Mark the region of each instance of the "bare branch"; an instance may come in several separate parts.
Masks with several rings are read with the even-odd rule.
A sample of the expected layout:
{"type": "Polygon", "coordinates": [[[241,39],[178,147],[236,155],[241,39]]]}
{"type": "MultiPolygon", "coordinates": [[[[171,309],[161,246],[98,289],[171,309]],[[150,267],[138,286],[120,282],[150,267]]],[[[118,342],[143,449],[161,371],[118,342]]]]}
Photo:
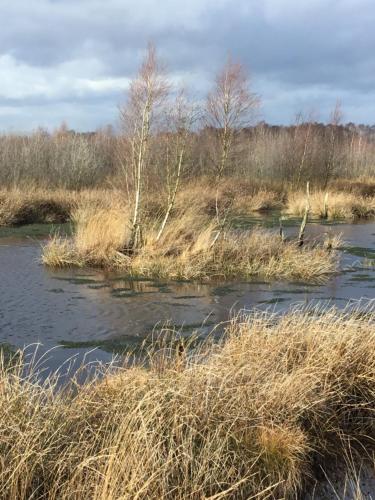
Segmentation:
{"type": "Polygon", "coordinates": [[[229,57],[226,63],[215,79],[215,85],[213,89],[207,97],[205,113],[205,119],[207,127],[212,127],[218,130],[221,149],[220,161],[216,167],[218,178],[221,178],[227,165],[228,158],[232,148],[234,137],[239,130],[249,124],[252,115],[259,104],[259,97],[250,90],[250,79],[244,68],[241,64],[233,62],[229,57]]]}

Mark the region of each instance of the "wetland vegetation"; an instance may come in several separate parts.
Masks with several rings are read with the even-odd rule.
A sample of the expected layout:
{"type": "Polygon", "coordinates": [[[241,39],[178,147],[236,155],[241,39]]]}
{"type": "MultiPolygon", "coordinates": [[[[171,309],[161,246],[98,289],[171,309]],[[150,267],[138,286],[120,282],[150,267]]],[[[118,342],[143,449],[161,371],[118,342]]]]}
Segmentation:
{"type": "Polygon", "coordinates": [[[129,218],[122,207],[107,209],[80,209],[74,214],[75,230],[73,238],[54,237],[43,250],[43,263],[53,267],[75,266],[96,266],[122,270],[130,276],[165,279],[217,279],[248,278],[254,276],[260,276],[267,279],[274,278],[298,279],[303,281],[322,279],[337,269],[337,257],[331,247],[327,249],[327,242],[299,246],[298,241],[285,241],[273,231],[257,228],[249,230],[238,230],[230,228],[220,228],[215,220],[199,212],[191,203],[189,207],[174,213],[160,238],[158,238],[158,221],[152,219],[143,222],[143,244],[134,252],[130,250],[132,234],[123,222],[129,218]]]}
{"type": "Polygon", "coordinates": [[[349,484],[358,468],[373,462],[374,440],[375,359],[373,353],[375,334],[373,309],[344,311],[329,309],[298,309],[279,316],[258,312],[238,316],[224,326],[225,332],[219,341],[209,339],[195,347],[189,346],[189,341],[172,344],[156,342],[144,352],[145,364],[128,364],[126,369],[109,369],[100,377],[76,389],[74,382],[63,391],[55,389],[53,376],[39,384],[31,372],[25,379],[21,358],[11,366],[0,366],[0,440],[1,444],[0,491],[4,498],[98,498],[246,498],[255,497],[294,498],[312,490],[324,470],[328,478],[334,467],[339,467],[349,484]]]}
{"type": "Polygon", "coordinates": [[[203,107],[191,101],[188,91],[175,89],[151,45],[120,111],[120,130],[107,129],[88,134],[73,132],[64,125],[51,134],[41,129],[28,136],[9,134],[0,135],[0,289],[0,497],[12,499],[102,498],[307,498],[324,477],[327,483],[341,469],[340,483],[358,484],[363,469],[374,467],[375,321],[373,305],[375,272],[375,128],[342,124],[340,108],[337,104],[327,125],[300,114],[290,127],[254,124],[259,101],[242,66],[229,58],[217,77],[203,107]],[[40,342],[41,362],[26,346],[40,342]],[[70,372],[72,352],[77,358],[76,368],[70,372]],[[61,379],[61,367],[69,367],[61,379]]]}

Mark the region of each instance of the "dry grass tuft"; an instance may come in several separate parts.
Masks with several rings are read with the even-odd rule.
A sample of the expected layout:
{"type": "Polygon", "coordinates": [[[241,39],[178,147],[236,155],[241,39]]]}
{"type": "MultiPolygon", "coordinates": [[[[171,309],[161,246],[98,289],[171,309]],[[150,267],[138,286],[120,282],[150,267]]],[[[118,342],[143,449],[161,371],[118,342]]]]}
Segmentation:
{"type": "Polygon", "coordinates": [[[265,211],[281,209],[285,200],[285,194],[283,189],[279,186],[267,183],[250,182],[238,179],[226,179],[221,181],[219,186],[216,187],[209,179],[202,178],[196,183],[191,182],[184,187],[177,196],[176,205],[179,210],[183,209],[190,204],[194,199],[194,205],[199,207],[201,213],[208,214],[215,214],[217,201],[221,210],[230,209],[235,212],[242,213],[260,212],[265,211]]]}
{"type": "Polygon", "coordinates": [[[108,261],[118,258],[118,252],[122,249],[124,244],[130,237],[130,227],[128,222],[130,218],[128,211],[124,208],[115,205],[108,208],[93,208],[89,206],[80,208],[73,213],[73,220],[76,228],[75,237],[75,248],[78,254],[88,263],[93,262],[97,265],[104,264],[108,261]]]}
{"type": "Polygon", "coordinates": [[[144,232],[144,244],[138,252],[130,256],[121,252],[128,246],[130,234],[126,227],[127,219],[126,212],[120,208],[113,208],[109,210],[78,210],[74,216],[76,223],[76,232],[72,240],[54,238],[45,247],[43,253],[43,262],[49,266],[85,265],[120,268],[132,275],[156,278],[187,279],[206,279],[260,276],[267,278],[288,278],[306,280],[320,279],[335,271],[337,264],[337,259],[334,253],[328,251],[321,246],[299,248],[295,242],[282,242],[275,232],[260,229],[244,232],[230,229],[220,230],[213,219],[200,213],[200,209],[191,205],[188,209],[180,210],[169,222],[160,240],[156,240],[158,225],[154,220],[149,220],[144,232]]]}
{"type": "Polygon", "coordinates": [[[29,191],[14,189],[13,190],[0,192],[0,226],[17,225],[36,223],[66,222],[69,218],[74,196],[73,194],[65,191],[57,191],[51,192],[35,189],[29,191]]]}
{"type": "Polygon", "coordinates": [[[104,206],[109,207],[113,202],[121,199],[124,195],[114,190],[95,190],[95,189],[79,191],[68,190],[64,189],[52,190],[43,189],[31,186],[27,190],[15,188],[8,191],[0,191],[0,226],[5,226],[20,225],[38,223],[62,223],[70,220],[72,212],[83,203],[92,207],[104,206]]]}
{"type": "MultiPolygon", "coordinates": [[[[361,196],[357,194],[349,192],[328,192],[328,197],[326,192],[321,191],[317,191],[310,196],[311,214],[316,217],[325,218],[326,214],[325,206],[327,209],[328,218],[333,219],[343,218],[345,219],[366,218],[375,217],[375,196],[361,196]]],[[[287,211],[294,215],[302,216],[305,210],[306,204],[306,194],[298,192],[290,194],[288,200],[287,211]]]]}
{"type": "Polygon", "coordinates": [[[361,177],[354,179],[336,179],[331,183],[332,187],[332,191],[338,191],[342,192],[351,193],[364,197],[375,197],[375,177],[365,177],[361,176],[361,177]]]}
{"type": "Polygon", "coordinates": [[[274,191],[261,190],[256,193],[249,195],[245,195],[235,198],[233,210],[239,213],[264,212],[282,209],[284,204],[283,201],[283,197],[279,196],[281,194],[274,191]]]}
{"type": "MultiPolygon", "coordinates": [[[[372,456],[375,439],[375,359],[373,352],[375,342],[374,311],[296,310],[279,317],[259,312],[240,315],[227,325],[225,335],[219,343],[207,342],[191,351],[176,352],[163,363],[148,363],[148,367],[134,366],[90,383],[75,390],[57,391],[53,382],[37,384],[32,376],[26,376],[21,357],[14,366],[0,366],[0,497],[12,500],[65,498],[119,499],[288,498],[305,497],[318,472],[349,455],[351,468],[372,456]]],[[[150,348],[147,359],[163,355],[150,348]]]]}
{"type": "Polygon", "coordinates": [[[282,490],[287,491],[297,491],[300,485],[301,479],[301,470],[306,469],[306,456],[308,456],[310,451],[306,434],[299,427],[276,426],[271,423],[267,426],[260,427],[257,437],[257,442],[259,447],[260,459],[262,465],[271,475],[269,479],[270,484],[283,484],[282,490]]]}

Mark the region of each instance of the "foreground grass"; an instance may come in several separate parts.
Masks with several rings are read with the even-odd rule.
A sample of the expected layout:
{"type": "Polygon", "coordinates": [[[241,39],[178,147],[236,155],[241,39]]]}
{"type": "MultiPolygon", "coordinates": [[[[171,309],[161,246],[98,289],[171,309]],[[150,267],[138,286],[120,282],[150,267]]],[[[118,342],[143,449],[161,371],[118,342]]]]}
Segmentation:
{"type": "Polygon", "coordinates": [[[65,238],[55,237],[44,247],[42,259],[46,265],[55,267],[76,266],[91,266],[120,269],[129,275],[151,278],[189,279],[226,279],[240,277],[261,276],[267,278],[278,278],[308,280],[321,279],[335,271],[337,264],[337,256],[322,245],[299,247],[296,242],[284,242],[276,232],[255,229],[246,232],[220,228],[212,217],[202,215],[200,209],[191,205],[186,209],[177,211],[167,225],[162,237],[157,241],[158,221],[154,219],[149,220],[145,229],[143,246],[135,254],[127,255],[126,250],[130,236],[130,230],[127,226],[130,216],[123,207],[113,205],[111,209],[83,207],[74,213],[75,231],[73,238],[65,238]]]}
{"type": "Polygon", "coordinates": [[[207,343],[189,352],[189,347],[165,349],[151,348],[146,354],[146,367],[134,366],[93,381],[82,387],[57,391],[52,380],[39,385],[33,376],[26,376],[19,357],[16,366],[2,365],[0,372],[0,496],[9,500],[67,498],[119,499],[286,498],[305,497],[322,471],[344,466],[343,457],[350,456],[350,467],[358,468],[363,461],[371,461],[375,440],[375,334],[373,310],[342,313],[332,310],[296,310],[279,317],[264,312],[239,316],[227,325],[225,335],[220,343],[207,343]]]}

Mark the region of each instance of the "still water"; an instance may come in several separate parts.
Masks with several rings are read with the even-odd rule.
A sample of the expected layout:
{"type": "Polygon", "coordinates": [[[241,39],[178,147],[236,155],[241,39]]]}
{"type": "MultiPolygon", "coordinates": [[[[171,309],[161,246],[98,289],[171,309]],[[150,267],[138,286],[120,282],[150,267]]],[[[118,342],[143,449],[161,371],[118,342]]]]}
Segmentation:
{"type": "MultiPolygon", "coordinates": [[[[130,281],[120,274],[91,270],[48,270],[41,265],[40,259],[44,228],[34,226],[20,230],[7,228],[0,231],[0,342],[16,347],[40,345],[38,351],[40,355],[46,353],[43,363],[47,370],[54,369],[73,357],[79,364],[84,357],[86,362],[109,361],[113,354],[138,344],[153,331],[155,325],[167,322],[187,335],[194,331],[208,332],[214,324],[228,319],[236,310],[255,308],[278,310],[297,303],[331,303],[343,308],[350,299],[371,299],[375,297],[375,222],[353,224],[341,223],[325,225],[315,223],[308,226],[308,236],[312,238],[321,233],[342,234],[344,246],[340,253],[340,272],[323,285],[284,282],[242,281],[209,284],[203,283],[138,280],[130,281]]],[[[291,235],[298,230],[291,222],[287,230],[291,235]]],[[[255,221],[239,220],[238,225],[251,224],[255,221]]]]}

